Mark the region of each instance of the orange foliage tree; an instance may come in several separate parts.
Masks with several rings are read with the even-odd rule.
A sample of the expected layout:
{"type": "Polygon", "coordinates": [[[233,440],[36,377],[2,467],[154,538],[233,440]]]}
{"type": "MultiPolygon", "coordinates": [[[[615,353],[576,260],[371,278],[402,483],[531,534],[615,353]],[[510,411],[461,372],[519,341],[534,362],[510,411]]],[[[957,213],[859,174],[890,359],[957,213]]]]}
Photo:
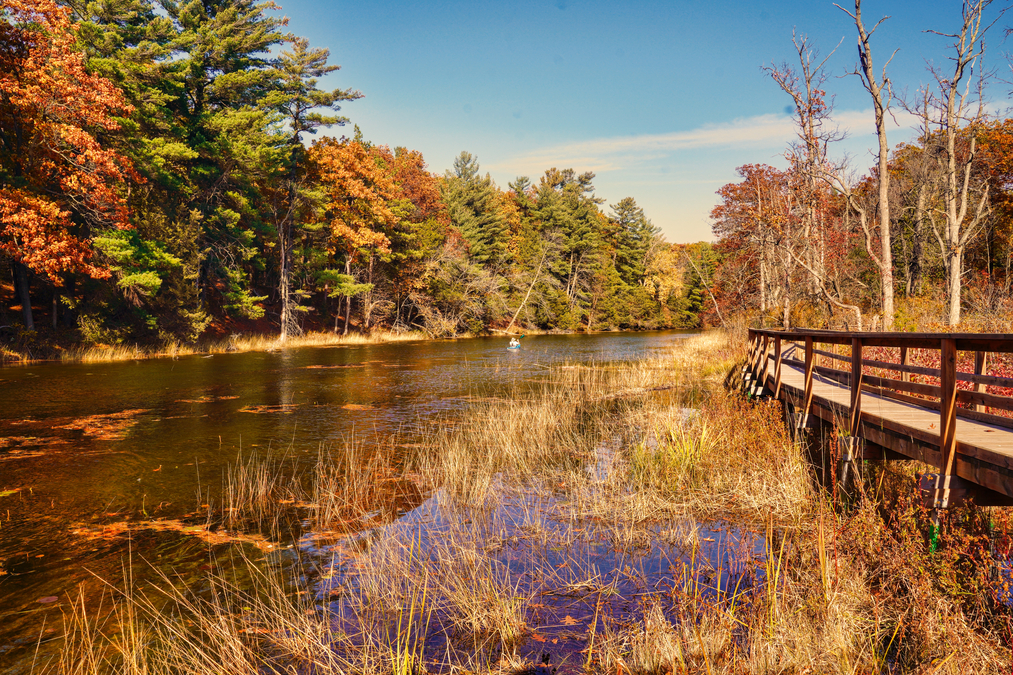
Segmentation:
{"type": "MultiPolygon", "coordinates": [[[[330,138],[324,138],[314,144],[310,150],[310,159],[313,164],[316,177],[326,194],[324,207],[330,231],[329,246],[331,253],[344,255],[345,275],[351,278],[351,267],[354,257],[365,255],[371,260],[377,254],[384,255],[390,253],[391,242],[387,232],[399,221],[390,204],[398,195],[389,171],[379,162],[373,148],[357,140],[340,142],[330,138]]],[[[371,292],[372,287],[356,287],[350,278],[341,281],[356,292],[341,293],[346,297],[344,333],[348,331],[352,295],[371,292]]]]}
{"type": "MultiPolygon", "coordinates": [[[[83,54],[75,50],[76,36],[66,10],[50,0],[5,0],[0,12],[0,252],[19,266],[34,271],[60,286],[62,272],[82,272],[97,278],[109,276],[108,269],[92,261],[89,232],[95,226],[128,227],[128,210],[118,188],[132,173],[127,159],[103,147],[95,134],[119,128],[114,115],[130,112],[121,93],[109,80],[86,73],[83,54]]],[[[31,323],[25,283],[20,291],[27,322],[31,323]]]]}

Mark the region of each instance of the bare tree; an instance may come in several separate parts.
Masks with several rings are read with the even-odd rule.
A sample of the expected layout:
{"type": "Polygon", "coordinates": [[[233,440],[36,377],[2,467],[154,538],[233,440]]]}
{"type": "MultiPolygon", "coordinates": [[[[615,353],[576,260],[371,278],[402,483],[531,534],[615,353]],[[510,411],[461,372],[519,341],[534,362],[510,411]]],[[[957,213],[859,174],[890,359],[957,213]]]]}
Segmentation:
{"type": "Polygon", "coordinates": [[[823,86],[828,76],[824,67],[836,49],[822,59],[806,37],[793,33],[792,42],[798,55],[799,71],[785,63],[778,67],[764,68],[773,80],[793,99],[796,116],[797,140],[790,145],[786,157],[791,164],[794,175],[795,208],[797,212],[798,230],[785,238],[783,244],[793,249],[785,252],[784,327],[788,328],[791,274],[789,268],[797,264],[807,271],[809,276],[809,294],[814,297],[825,297],[826,279],[826,229],[825,189],[820,180],[826,170],[828,145],[843,136],[831,122],[832,105],[823,86]]]}
{"type": "Polygon", "coordinates": [[[962,24],[959,32],[950,34],[931,30],[927,32],[952,39],[952,71],[947,73],[931,68],[938,87],[937,96],[932,100],[943,145],[942,188],[943,208],[928,211],[943,255],[946,272],[947,323],[954,326],[960,322],[963,255],[967,243],[980,229],[990,210],[987,183],[975,190],[971,183],[972,171],[977,149],[974,127],[985,118],[985,107],[982,93],[987,77],[979,62],[985,51],[983,39],[986,32],[1001,17],[1002,11],[991,23],[983,24],[984,13],[993,0],[965,0],[962,4],[962,24]],[[973,73],[976,63],[979,67],[977,86],[972,90],[973,73]],[[939,223],[934,216],[941,216],[943,222],[939,223]]]}
{"type": "MultiPolygon", "coordinates": [[[[861,12],[861,0],[855,0],[854,14],[835,3],[837,7],[846,13],[854,20],[858,33],[858,47],[860,67],[852,72],[860,77],[864,86],[872,97],[878,142],[878,230],[880,242],[879,255],[874,252],[872,244],[874,230],[864,210],[860,214],[860,220],[866,237],[866,247],[879,271],[881,286],[881,304],[884,330],[892,330],[894,311],[894,288],[889,189],[890,174],[888,165],[890,148],[887,140],[886,117],[892,101],[892,87],[886,73],[886,69],[896,52],[887,60],[878,79],[875,71],[870,40],[873,33],[888,17],[882,18],[868,32],[863,23],[861,12]]],[[[854,201],[849,198],[849,205],[854,201]]]]}

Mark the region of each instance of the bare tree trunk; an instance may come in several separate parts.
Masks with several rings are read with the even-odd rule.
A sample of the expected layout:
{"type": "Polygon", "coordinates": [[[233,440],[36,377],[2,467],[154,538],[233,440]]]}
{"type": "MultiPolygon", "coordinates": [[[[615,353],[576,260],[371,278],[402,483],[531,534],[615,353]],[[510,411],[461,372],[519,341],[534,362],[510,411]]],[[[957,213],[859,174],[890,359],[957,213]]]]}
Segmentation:
{"type": "Polygon", "coordinates": [[[28,271],[26,267],[21,263],[16,261],[12,261],[11,266],[15,291],[16,296],[22,307],[22,311],[25,325],[28,330],[35,330],[31,304],[28,271]]]}
{"type": "Polygon", "coordinates": [[[539,276],[547,251],[548,250],[544,250],[540,260],[533,279],[523,300],[514,314],[508,327],[506,329],[507,334],[514,324],[519,314],[528,300],[534,287],[538,280],[539,276]]]}
{"type": "MultiPolygon", "coordinates": [[[[344,324],[342,335],[347,335],[349,331],[352,298],[350,294],[346,298],[344,324]]],[[[350,276],[351,274],[350,264],[351,260],[350,254],[346,259],[345,266],[345,274],[350,276]]]]}
{"type": "Polygon", "coordinates": [[[285,342],[289,336],[290,326],[294,323],[294,319],[291,305],[290,262],[290,225],[286,216],[284,222],[278,227],[280,253],[279,282],[279,291],[281,302],[280,327],[279,342],[285,342]]]}
{"type": "Polygon", "coordinates": [[[372,293],[374,263],[375,257],[371,252],[369,258],[367,283],[370,285],[370,289],[364,293],[362,299],[363,329],[367,334],[370,330],[371,320],[371,316],[373,308],[372,293]]]}
{"type": "Polygon", "coordinates": [[[786,268],[784,276],[784,299],[782,323],[782,328],[786,331],[790,329],[790,312],[791,308],[790,289],[790,275],[786,268]]]}
{"type": "Polygon", "coordinates": [[[922,295],[922,283],[925,265],[924,239],[925,235],[925,223],[927,204],[927,186],[923,184],[919,188],[915,213],[915,225],[911,267],[909,273],[910,281],[908,295],[922,295]]]}
{"type": "Polygon", "coordinates": [[[856,72],[860,77],[873,102],[878,142],[878,209],[879,215],[880,253],[875,262],[880,271],[883,330],[890,331],[893,327],[894,305],[894,289],[889,195],[889,146],[887,138],[885,115],[890,105],[890,82],[886,75],[886,64],[878,81],[874,68],[870,40],[872,34],[885,19],[881,19],[870,31],[866,31],[861,15],[861,0],[855,0],[855,10],[853,14],[836,5],[851,16],[855,23],[859,36],[858,47],[861,70],[856,72]]]}
{"type": "Polygon", "coordinates": [[[984,9],[991,4],[991,0],[964,0],[962,11],[963,22],[959,34],[930,33],[954,38],[952,62],[955,66],[951,77],[936,72],[941,97],[938,121],[943,132],[945,148],[945,158],[943,186],[946,223],[944,229],[943,253],[947,274],[947,323],[954,326],[960,322],[961,314],[960,298],[963,251],[970,238],[974,235],[982,219],[990,210],[986,205],[988,189],[986,185],[973,217],[967,218],[971,199],[970,188],[971,169],[977,153],[973,127],[983,118],[985,111],[981,92],[985,79],[979,79],[977,97],[977,114],[968,115],[968,108],[971,104],[969,84],[961,85],[965,75],[972,74],[976,62],[984,53],[983,35],[991,25],[982,26],[984,9]],[[956,140],[964,122],[966,131],[971,134],[967,155],[958,162],[956,140]]]}
{"type": "Polygon", "coordinates": [[[297,201],[299,197],[295,166],[293,165],[288,180],[284,210],[277,224],[277,230],[279,242],[279,293],[281,302],[279,342],[285,342],[291,334],[301,332],[294,309],[294,303],[292,299],[291,285],[293,238],[293,223],[297,209],[297,201]]]}

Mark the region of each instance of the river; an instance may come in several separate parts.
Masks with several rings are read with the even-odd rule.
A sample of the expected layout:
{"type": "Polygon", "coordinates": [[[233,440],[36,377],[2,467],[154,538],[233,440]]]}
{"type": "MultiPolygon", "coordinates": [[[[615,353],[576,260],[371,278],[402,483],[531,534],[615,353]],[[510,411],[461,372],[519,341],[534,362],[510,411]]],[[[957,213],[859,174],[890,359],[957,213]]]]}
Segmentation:
{"type": "MultiPolygon", "coordinates": [[[[0,665],[24,661],[38,637],[51,635],[60,618],[52,610],[66,603],[80,585],[94,586],[96,579],[121,579],[128,548],[122,537],[84,536],[98,524],[151,518],[179,518],[219,492],[226,467],[240,456],[272,450],[294,456],[315,457],[320,448],[337,453],[352,439],[387,438],[396,433],[408,438],[454,416],[472,397],[494,395],[536,381],[549,367],[563,363],[612,362],[664,356],[686,334],[670,332],[527,336],[518,351],[506,350],[506,338],[354,345],[97,364],[48,364],[0,369],[0,665]]],[[[202,560],[188,540],[145,531],[130,538],[129,555],[183,575],[199,569],[202,560]]]]}

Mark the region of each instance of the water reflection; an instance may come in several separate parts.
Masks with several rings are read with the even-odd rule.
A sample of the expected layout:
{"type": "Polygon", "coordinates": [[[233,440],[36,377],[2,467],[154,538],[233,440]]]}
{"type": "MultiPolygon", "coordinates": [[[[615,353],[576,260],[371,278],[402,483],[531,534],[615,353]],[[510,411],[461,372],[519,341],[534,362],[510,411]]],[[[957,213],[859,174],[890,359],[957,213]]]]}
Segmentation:
{"type": "MultiPolygon", "coordinates": [[[[466,406],[469,400],[529,386],[551,366],[566,362],[605,362],[661,357],[683,334],[661,333],[528,336],[519,351],[507,351],[505,338],[303,349],[105,364],[47,364],[2,370],[0,383],[0,662],[37,640],[40,614],[54,614],[79,582],[121,576],[127,536],[100,538],[76,535],[99,523],[185,517],[221,488],[224,470],[241,455],[273,449],[312,462],[321,448],[340,449],[351,438],[385,438],[399,432],[410,447],[413,437],[466,406]],[[57,597],[57,602],[37,603],[37,599],[57,597]]],[[[141,529],[129,536],[136,559],[192,568],[204,544],[181,535],[141,529]]]]}

